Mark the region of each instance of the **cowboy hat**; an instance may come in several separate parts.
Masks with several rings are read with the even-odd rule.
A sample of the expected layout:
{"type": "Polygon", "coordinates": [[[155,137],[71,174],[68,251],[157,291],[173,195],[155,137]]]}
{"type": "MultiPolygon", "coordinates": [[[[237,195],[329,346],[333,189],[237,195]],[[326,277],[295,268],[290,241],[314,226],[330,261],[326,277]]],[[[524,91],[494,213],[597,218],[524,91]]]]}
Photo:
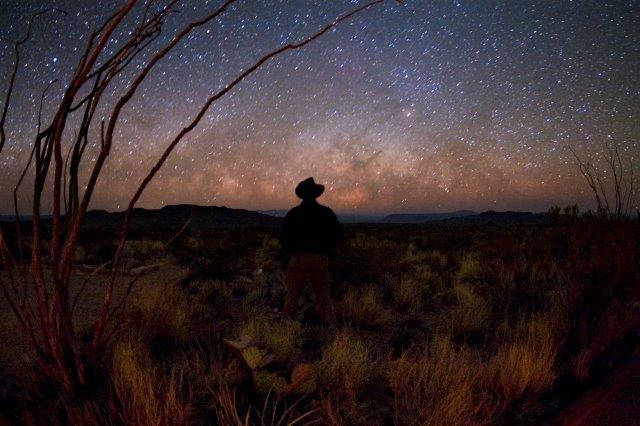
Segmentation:
{"type": "Polygon", "coordinates": [[[297,196],[302,199],[317,198],[323,193],[325,188],[324,185],[316,184],[313,177],[309,177],[298,184],[295,190],[297,196]]]}

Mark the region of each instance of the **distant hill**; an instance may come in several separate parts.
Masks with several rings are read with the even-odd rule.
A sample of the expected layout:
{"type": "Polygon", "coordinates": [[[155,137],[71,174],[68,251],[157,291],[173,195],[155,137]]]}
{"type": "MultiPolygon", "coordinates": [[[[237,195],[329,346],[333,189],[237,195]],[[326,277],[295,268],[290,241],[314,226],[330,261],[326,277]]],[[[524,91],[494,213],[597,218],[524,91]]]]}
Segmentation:
{"type": "MultiPolygon", "coordinates": [[[[345,224],[350,223],[380,223],[384,218],[384,216],[378,215],[364,215],[336,214],[340,222],[345,224]]],[[[262,211],[258,211],[258,213],[281,218],[285,216],[288,210],[266,210],[262,211]]]]}
{"type": "Polygon", "coordinates": [[[509,211],[503,212],[487,211],[478,214],[456,217],[452,217],[445,219],[430,222],[436,225],[461,226],[494,225],[510,225],[514,224],[527,225],[543,224],[548,222],[548,213],[519,212],[509,211]]]}
{"type": "Polygon", "coordinates": [[[391,214],[383,218],[381,222],[383,223],[402,224],[421,224],[450,219],[451,218],[458,218],[476,215],[478,214],[476,212],[468,210],[461,210],[457,211],[440,213],[407,214],[391,214]]]}
{"type": "Polygon", "coordinates": [[[276,209],[272,210],[259,210],[257,211],[258,213],[270,216],[277,217],[284,217],[288,211],[289,210],[283,209],[276,209]]]}
{"type": "MultiPolygon", "coordinates": [[[[256,212],[247,210],[213,206],[203,206],[182,204],[169,206],[153,210],[138,208],[134,209],[131,224],[131,229],[140,231],[153,230],[176,230],[183,226],[186,221],[190,220],[190,227],[201,229],[228,228],[253,227],[272,227],[280,225],[281,219],[256,212]]],[[[102,230],[119,229],[125,212],[109,212],[102,210],[94,210],[87,212],[83,226],[83,230],[102,230]]]]}
{"type": "Polygon", "coordinates": [[[360,223],[381,223],[385,216],[367,215],[345,215],[337,214],[338,218],[341,223],[348,224],[353,223],[351,224],[360,223]]]}
{"type": "Polygon", "coordinates": [[[408,214],[392,214],[385,217],[381,222],[391,224],[427,224],[449,226],[468,226],[487,225],[491,224],[498,225],[523,224],[542,224],[548,222],[548,215],[545,213],[540,213],[509,211],[502,212],[492,211],[486,211],[481,213],[477,213],[469,210],[462,210],[446,213],[408,214]]]}
{"type": "MultiPolygon", "coordinates": [[[[271,210],[258,212],[254,211],[224,207],[181,204],[164,207],[160,209],[150,209],[138,208],[134,209],[130,229],[136,231],[165,231],[178,230],[190,219],[190,229],[240,228],[261,227],[279,227],[287,210],[271,210]]],[[[385,216],[365,215],[338,215],[340,221],[345,224],[365,223],[374,224],[425,224],[449,226],[504,225],[517,224],[542,224],[548,222],[548,215],[544,213],[506,211],[506,212],[489,211],[478,213],[468,210],[461,210],[447,213],[393,214],[385,216]]],[[[108,212],[104,210],[92,210],[87,213],[82,229],[86,231],[118,231],[125,212],[108,212]]],[[[0,222],[13,222],[13,217],[8,215],[1,215],[0,222]]],[[[50,216],[43,216],[43,224],[47,229],[50,216]]],[[[26,224],[31,217],[24,216],[20,219],[26,224]]]]}

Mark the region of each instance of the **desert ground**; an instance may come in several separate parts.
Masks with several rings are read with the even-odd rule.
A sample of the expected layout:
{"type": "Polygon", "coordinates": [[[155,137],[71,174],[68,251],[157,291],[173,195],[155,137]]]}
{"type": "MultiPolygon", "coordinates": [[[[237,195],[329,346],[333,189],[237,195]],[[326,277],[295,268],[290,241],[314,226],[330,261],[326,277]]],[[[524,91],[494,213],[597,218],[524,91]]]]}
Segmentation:
{"type": "MultiPolygon", "coordinates": [[[[101,365],[101,384],[71,404],[53,394],[37,372],[31,352],[23,343],[16,323],[5,304],[2,309],[2,414],[5,420],[39,423],[46,419],[61,423],[191,424],[532,424],[537,423],[598,424],[603,418],[618,424],[636,424],[638,412],[638,335],[640,321],[639,290],[639,230],[637,222],[602,223],[596,220],[567,217],[550,224],[501,226],[348,225],[346,242],[331,256],[332,288],[338,319],[337,326],[326,325],[316,313],[312,293],[306,293],[295,322],[281,318],[285,295],[284,266],[275,228],[188,230],[167,245],[168,235],[161,232],[136,234],[128,243],[116,299],[121,301],[133,273],[140,273],[101,365]]],[[[105,276],[88,268],[109,258],[115,241],[110,233],[87,235],[77,258],[78,269],[71,285],[73,294],[87,281],[74,314],[79,331],[90,325],[100,300],[105,276]]]]}

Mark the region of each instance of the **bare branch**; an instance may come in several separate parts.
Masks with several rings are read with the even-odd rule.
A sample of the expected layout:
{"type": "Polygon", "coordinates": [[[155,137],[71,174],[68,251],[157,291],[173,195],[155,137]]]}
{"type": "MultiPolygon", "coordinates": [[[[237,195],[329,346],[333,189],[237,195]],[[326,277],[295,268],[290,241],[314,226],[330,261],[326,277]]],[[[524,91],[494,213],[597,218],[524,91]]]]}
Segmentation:
{"type": "MultiPolygon", "coordinates": [[[[158,2],[146,0],[140,19],[126,41],[114,52],[106,54],[106,47],[114,31],[123,29],[125,19],[140,0],[127,0],[91,34],[71,76],[60,102],[48,125],[42,130],[41,119],[42,107],[47,89],[42,94],[38,114],[38,128],[29,158],[14,190],[14,211],[16,218],[23,286],[19,289],[12,269],[15,263],[3,237],[0,232],[0,256],[9,269],[9,282],[0,282],[4,294],[34,347],[44,373],[65,392],[75,392],[86,384],[85,368],[96,360],[101,348],[117,330],[117,326],[107,334],[105,330],[125,308],[129,296],[138,277],[134,277],[127,285],[124,298],[112,308],[111,299],[133,208],[141,195],[178,143],[197,126],[212,104],[272,58],[287,51],[301,48],[327,33],[338,24],[356,14],[384,1],[376,0],[355,8],[301,41],[284,45],[263,56],[236,77],[220,91],[211,95],[188,125],[177,133],[131,197],[120,229],[118,246],[113,260],[102,265],[86,278],[76,293],[70,298],[69,284],[81,226],[105,161],[110,153],[116,128],[122,111],[156,65],[192,31],[214,20],[238,0],[223,0],[218,8],[202,18],[185,26],[166,44],[154,51],[112,107],[107,120],[100,120],[99,130],[95,128],[94,118],[97,111],[102,111],[102,97],[111,83],[157,40],[169,15],[173,13],[178,0],[164,0],[165,6],[154,9],[158,2]],[[71,318],[92,276],[108,266],[109,272],[101,305],[95,321],[90,343],[86,343],[77,335],[71,318]],[[31,230],[32,234],[30,280],[26,272],[19,219],[18,195],[27,173],[34,170],[31,230]],[[47,265],[40,214],[43,192],[52,185],[52,226],[47,265]],[[99,152],[89,172],[84,194],[80,194],[79,172],[94,129],[100,141],[99,152]],[[73,138],[63,154],[63,137],[66,125],[73,125],[73,138]],[[69,118],[80,108],[83,114],[71,123],[69,118]],[[65,207],[63,224],[61,206],[65,207]],[[51,273],[44,273],[49,266],[51,273]]],[[[2,140],[0,151],[5,143],[4,125],[19,65],[21,45],[29,39],[34,16],[30,21],[26,37],[16,44],[16,59],[1,117],[2,140]]],[[[166,247],[186,229],[188,221],[168,243],[166,247]]]]}
{"type": "Polygon", "coordinates": [[[0,153],[2,150],[6,141],[5,128],[5,123],[8,111],[8,109],[11,99],[20,61],[20,47],[30,39],[33,23],[38,17],[46,13],[55,11],[66,15],[68,13],[63,10],[56,8],[50,8],[33,14],[28,21],[26,36],[15,43],[14,50],[14,64],[10,79],[8,88],[3,107],[2,114],[0,117],[0,153]]]}
{"type": "MultiPolygon", "coordinates": [[[[14,188],[13,193],[14,213],[15,217],[16,237],[19,253],[20,265],[22,272],[24,285],[26,286],[27,275],[24,254],[23,241],[21,233],[21,224],[18,201],[18,192],[27,172],[31,166],[36,146],[35,141],[28,160],[21,174],[17,183],[14,188]]],[[[51,86],[57,82],[57,80],[53,80],[46,86],[41,95],[38,112],[38,120],[37,135],[41,134],[42,111],[43,103],[47,92],[51,86]]]]}
{"type": "Polygon", "coordinates": [[[608,169],[601,173],[594,165],[581,159],[573,148],[569,148],[577,162],[579,170],[593,193],[598,206],[599,213],[607,219],[619,220],[629,216],[638,191],[634,166],[630,158],[628,165],[624,164],[620,150],[617,144],[612,145],[605,143],[606,153],[604,160],[608,169]],[[605,178],[608,170],[612,174],[610,179],[605,178]]]}
{"type": "Polygon", "coordinates": [[[78,291],[75,296],[71,306],[71,314],[73,315],[74,312],[79,299],[84,291],[89,281],[93,277],[101,271],[105,269],[113,261],[109,261],[104,263],[91,271],[83,281],[78,291]]]}
{"type": "MultiPolygon", "coordinates": [[[[209,98],[189,125],[182,129],[170,144],[140,185],[130,201],[124,217],[120,232],[120,238],[112,266],[111,275],[106,288],[102,309],[96,324],[93,345],[94,350],[99,346],[102,332],[106,324],[117,271],[127,234],[128,226],[133,208],[142,193],[164,163],[177,144],[191,131],[196,127],[212,104],[231,90],[238,84],[272,58],[285,52],[301,48],[317,39],[340,23],[363,11],[383,2],[385,0],[376,0],[358,7],[335,20],[316,33],[296,43],[287,44],[265,55],[243,72],[224,88],[209,98]]],[[[107,134],[108,142],[112,135],[115,122],[110,124],[107,134]]],[[[123,97],[126,103],[134,93],[135,89],[123,97]]],[[[233,1],[229,1],[222,7],[225,7],[233,1]]]]}

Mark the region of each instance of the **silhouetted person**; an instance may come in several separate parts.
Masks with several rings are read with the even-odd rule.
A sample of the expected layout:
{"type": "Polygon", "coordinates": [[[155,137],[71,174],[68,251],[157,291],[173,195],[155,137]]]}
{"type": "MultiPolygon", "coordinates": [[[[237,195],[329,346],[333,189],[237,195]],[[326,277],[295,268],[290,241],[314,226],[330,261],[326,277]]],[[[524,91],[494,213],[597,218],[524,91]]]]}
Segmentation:
{"type": "Polygon", "coordinates": [[[284,316],[292,320],[297,309],[300,295],[308,278],[316,297],[319,310],[323,318],[335,324],[335,314],[330,296],[328,261],[328,253],[343,240],[344,236],[341,225],[333,211],[329,208],[320,204],[315,200],[324,192],[324,186],[315,183],[314,178],[308,178],[297,185],[295,193],[303,201],[288,212],[283,221],[280,239],[283,250],[290,257],[287,270],[287,279],[288,293],[284,311],[284,316]]]}

